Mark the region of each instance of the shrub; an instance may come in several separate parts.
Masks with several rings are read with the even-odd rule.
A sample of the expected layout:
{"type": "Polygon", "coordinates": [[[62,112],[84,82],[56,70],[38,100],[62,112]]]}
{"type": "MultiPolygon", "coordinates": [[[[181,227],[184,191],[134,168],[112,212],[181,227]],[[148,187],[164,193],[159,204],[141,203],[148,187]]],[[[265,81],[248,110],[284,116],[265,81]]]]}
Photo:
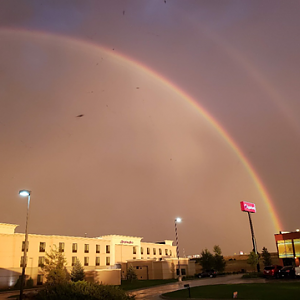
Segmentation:
{"type": "Polygon", "coordinates": [[[26,282],[26,288],[32,288],[34,285],[33,279],[30,277],[26,282]]]}
{"type": "Polygon", "coordinates": [[[134,266],[129,266],[128,270],[127,271],[127,279],[130,283],[131,282],[135,280],[137,280],[137,275],[133,267],[134,266]]]}
{"type": "Polygon", "coordinates": [[[57,284],[51,285],[46,286],[43,290],[39,291],[35,298],[37,300],[58,300],[56,299],[65,300],[70,300],[68,299],[77,300],[126,300],[135,299],[135,297],[127,295],[126,292],[119,288],[120,287],[101,285],[103,284],[92,283],[84,281],[79,281],[75,282],[65,282],[57,284]]]}
{"type": "Polygon", "coordinates": [[[253,272],[245,274],[241,277],[244,278],[261,278],[263,277],[263,273],[259,272],[253,272]]]}

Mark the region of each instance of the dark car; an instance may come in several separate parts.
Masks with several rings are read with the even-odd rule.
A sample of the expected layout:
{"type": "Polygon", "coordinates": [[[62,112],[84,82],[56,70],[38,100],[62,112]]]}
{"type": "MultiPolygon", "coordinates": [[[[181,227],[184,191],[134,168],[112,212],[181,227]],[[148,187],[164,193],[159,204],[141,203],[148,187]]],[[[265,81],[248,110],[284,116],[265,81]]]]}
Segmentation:
{"type": "Polygon", "coordinates": [[[217,274],[215,270],[211,269],[209,270],[207,270],[202,272],[198,274],[196,274],[196,277],[200,278],[207,277],[216,277],[217,274]]]}
{"type": "Polygon", "coordinates": [[[295,278],[295,268],[292,266],[286,266],[284,267],[280,270],[279,270],[278,274],[279,278],[295,278]]]}
{"type": "Polygon", "coordinates": [[[283,269],[282,268],[282,266],[278,265],[272,265],[270,266],[266,266],[264,269],[263,273],[264,277],[269,277],[278,278],[279,276],[279,270],[283,269]]]}

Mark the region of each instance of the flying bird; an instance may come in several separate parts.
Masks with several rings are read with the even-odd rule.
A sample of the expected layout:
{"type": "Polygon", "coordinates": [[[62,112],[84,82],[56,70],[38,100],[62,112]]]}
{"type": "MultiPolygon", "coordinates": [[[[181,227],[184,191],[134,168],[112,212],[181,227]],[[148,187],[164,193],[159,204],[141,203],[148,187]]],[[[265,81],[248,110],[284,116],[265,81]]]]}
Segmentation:
{"type": "Polygon", "coordinates": [[[84,116],[84,114],[80,114],[75,117],[80,118],[84,116]]]}

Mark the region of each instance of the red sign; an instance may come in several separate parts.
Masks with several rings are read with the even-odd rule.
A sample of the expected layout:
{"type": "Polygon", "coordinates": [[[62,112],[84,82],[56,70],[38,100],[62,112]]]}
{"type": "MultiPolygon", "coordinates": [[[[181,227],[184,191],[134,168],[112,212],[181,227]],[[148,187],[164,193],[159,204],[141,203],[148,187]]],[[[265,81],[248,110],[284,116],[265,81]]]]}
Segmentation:
{"type": "Polygon", "coordinates": [[[121,240],[120,243],[125,244],[133,244],[133,241],[131,241],[121,240]]]}
{"type": "Polygon", "coordinates": [[[241,208],[241,210],[246,212],[255,213],[256,213],[256,208],[254,203],[247,202],[243,201],[240,202],[241,208]]]}

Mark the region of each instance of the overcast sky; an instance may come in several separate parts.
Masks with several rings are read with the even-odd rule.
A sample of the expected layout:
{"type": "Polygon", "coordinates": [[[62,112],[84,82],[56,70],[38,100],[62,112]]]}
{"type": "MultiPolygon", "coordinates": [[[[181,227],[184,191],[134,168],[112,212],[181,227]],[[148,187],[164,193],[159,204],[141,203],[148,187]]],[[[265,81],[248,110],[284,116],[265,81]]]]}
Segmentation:
{"type": "Polygon", "coordinates": [[[1,199],[0,222],[19,224],[17,232],[25,232],[26,200],[18,196],[18,191],[24,187],[32,191],[29,226],[29,233],[53,234],[96,237],[106,234],[118,234],[144,237],[145,242],[174,238],[174,218],[180,215],[183,220],[178,229],[181,255],[195,254],[218,243],[225,254],[251,251],[252,246],[247,214],[240,212],[239,201],[256,202],[257,213],[252,216],[259,250],[264,246],[275,252],[274,234],[278,229],[268,205],[257,184],[258,179],[266,191],[277,215],[281,230],[294,230],[300,226],[298,219],[300,204],[298,197],[300,170],[300,119],[299,82],[300,74],[299,1],[254,0],[248,1],[155,0],[65,1],[8,1],[0,0],[0,165],[1,199]],[[248,161],[256,176],[252,176],[242,156],[248,161]],[[220,126],[231,142],[217,129],[216,124],[220,126]]]}

